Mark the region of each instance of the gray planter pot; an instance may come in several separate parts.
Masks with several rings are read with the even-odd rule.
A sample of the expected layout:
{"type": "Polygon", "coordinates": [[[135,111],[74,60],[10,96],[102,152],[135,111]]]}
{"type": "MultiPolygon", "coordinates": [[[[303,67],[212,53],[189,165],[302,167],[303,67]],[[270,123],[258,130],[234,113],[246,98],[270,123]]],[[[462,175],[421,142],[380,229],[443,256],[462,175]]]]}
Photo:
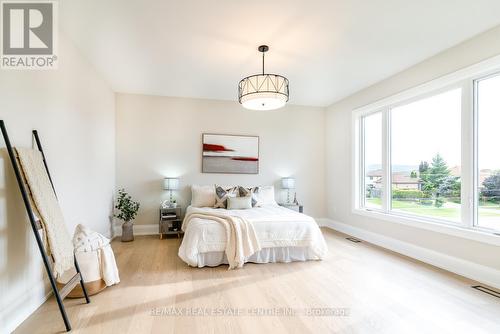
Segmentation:
{"type": "Polygon", "coordinates": [[[134,240],[133,227],[133,221],[127,221],[129,222],[124,222],[122,225],[122,230],[121,241],[124,242],[129,242],[134,240]]]}

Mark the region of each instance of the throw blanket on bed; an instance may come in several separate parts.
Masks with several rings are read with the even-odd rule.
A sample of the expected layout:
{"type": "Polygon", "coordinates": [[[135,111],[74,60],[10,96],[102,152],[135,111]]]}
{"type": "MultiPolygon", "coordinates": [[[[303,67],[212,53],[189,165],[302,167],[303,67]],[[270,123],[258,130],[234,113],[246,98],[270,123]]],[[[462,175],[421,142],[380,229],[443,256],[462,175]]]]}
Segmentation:
{"type": "Polygon", "coordinates": [[[54,269],[56,276],[60,276],[66,271],[74,267],[74,258],[73,247],[70,236],[67,230],[61,210],[44,165],[41,153],[37,150],[22,148],[16,148],[17,153],[22,171],[25,177],[26,182],[30,192],[32,202],[40,215],[40,219],[45,232],[47,236],[48,245],[48,249],[54,261],[54,269]]]}
{"type": "Polygon", "coordinates": [[[202,219],[211,220],[220,223],[225,229],[227,239],[225,252],[229,263],[229,269],[240,268],[244,265],[246,258],[261,250],[261,247],[252,223],[242,217],[232,216],[219,213],[208,213],[205,211],[197,211],[195,210],[187,215],[183,221],[182,228],[184,230],[192,219],[198,218],[202,219]]]}

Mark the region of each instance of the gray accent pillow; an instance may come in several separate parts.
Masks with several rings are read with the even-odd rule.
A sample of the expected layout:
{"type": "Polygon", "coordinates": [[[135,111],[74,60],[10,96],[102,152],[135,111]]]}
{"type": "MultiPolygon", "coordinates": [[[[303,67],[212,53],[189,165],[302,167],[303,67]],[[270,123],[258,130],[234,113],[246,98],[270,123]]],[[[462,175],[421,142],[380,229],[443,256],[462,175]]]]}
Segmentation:
{"type": "Polygon", "coordinates": [[[231,210],[242,209],[251,209],[252,207],[252,200],[251,196],[246,196],[242,197],[229,197],[227,200],[227,209],[231,210]]]}
{"type": "Polygon", "coordinates": [[[224,189],[223,187],[215,185],[215,196],[216,202],[214,206],[214,208],[227,208],[227,199],[230,197],[237,197],[238,195],[238,189],[237,187],[233,187],[228,189],[224,189]]]}

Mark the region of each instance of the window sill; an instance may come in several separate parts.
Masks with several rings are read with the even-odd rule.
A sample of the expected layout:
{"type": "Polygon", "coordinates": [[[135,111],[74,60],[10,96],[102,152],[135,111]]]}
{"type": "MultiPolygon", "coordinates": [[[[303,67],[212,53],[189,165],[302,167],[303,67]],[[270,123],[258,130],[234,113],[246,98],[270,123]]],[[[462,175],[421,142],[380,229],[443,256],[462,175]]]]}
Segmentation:
{"type": "Polygon", "coordinates": [[[495,234],[491,232],[486,232],[481,230],[456,226],[450,224],[438,222],[434,222],[430,220],[420,219],[415,217],[411,217],[390,213],[381,212],[363,209],[353,209],[353,213],[359,215],[400,224],[413,227],[462,238],[472,240],[497,246],[500,246],[500,234],[495,234]]]}

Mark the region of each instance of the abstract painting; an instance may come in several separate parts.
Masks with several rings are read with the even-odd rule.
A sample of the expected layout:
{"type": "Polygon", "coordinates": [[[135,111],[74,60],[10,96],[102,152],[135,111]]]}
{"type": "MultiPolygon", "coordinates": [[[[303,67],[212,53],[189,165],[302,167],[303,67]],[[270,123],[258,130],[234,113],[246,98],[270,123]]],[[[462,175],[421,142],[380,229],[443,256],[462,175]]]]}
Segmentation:
{"type": "Polygon", "coordinates": [[[255,136],[225,135],[219,134],[203,134],[202,142],[203,146],[202,159],[202,172],[207,173],[249,174],[258,174],[259,170],[259,137],[255,136]]]}

